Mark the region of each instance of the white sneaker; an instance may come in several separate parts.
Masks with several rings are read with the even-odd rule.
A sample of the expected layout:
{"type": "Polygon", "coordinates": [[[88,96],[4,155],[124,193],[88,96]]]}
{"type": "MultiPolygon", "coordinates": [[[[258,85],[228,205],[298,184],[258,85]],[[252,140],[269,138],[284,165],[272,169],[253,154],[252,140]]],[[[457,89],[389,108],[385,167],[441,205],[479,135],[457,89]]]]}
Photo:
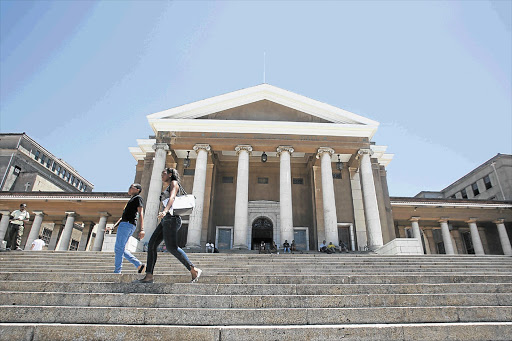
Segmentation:
{"type": "Polygon", "coordinates": [[[196,283],[199,279],[203,271],[201,269],[197,268],[196,267],[197,273],[196,279],[195,277],[191,282],[192,283],[196,283]]]}

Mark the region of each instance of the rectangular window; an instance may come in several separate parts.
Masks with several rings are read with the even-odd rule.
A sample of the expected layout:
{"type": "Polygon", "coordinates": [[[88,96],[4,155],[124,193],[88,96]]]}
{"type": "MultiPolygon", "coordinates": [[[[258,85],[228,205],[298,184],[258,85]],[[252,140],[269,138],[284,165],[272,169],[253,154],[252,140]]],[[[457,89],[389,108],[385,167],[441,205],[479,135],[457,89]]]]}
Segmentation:
{"type": "Polygon", "coordinates": [[[474,194],[474,196],[476,196],[480,194],[477,183],[473,183],[471,186],[474,194]]]}
{"type": "Polygon", "coordinates": [[[74,177],[72,174],[70,177],[70,181],[69,181],[72,185],[74,181],[74,177]]]}
{"type": "Polygon", "coordinates": [[[43,228],[42,235],[42,239],[45,243],[47,246],[49,243],[51,238],[52,232],[51,230],[47,228],[43,228]]]}
{"type": "Polygon", "coordinates": [[[61,171],[61,166],[58,166],[57,169],[57,175],[60,175],[61,171]]]}
{"type": "Polygon", "coordinates": [[[461,190],[461,194],[463,199],[467,199],[468,198],[467,194],[466,189],[462,189],[464,190],[461,190]]]}
{"type": "Polygon", "coordinates": [[[57,166],[57,163],[55,162],[53,162],[52,169],[52,171],[56,171],[55,170],[57,166]]]}
{"type": "Polygon", "coordinates": [[[183,175],[188,176],[193,176],[195,173],[195,169],[184,169],[183,175]]]}
{"type": "Polygon", "coordinates": [[[84,193],[87,189],[87,187],[85,184],[83,187],[83,188],[84,193]]]}
{"type": "Polygon", "coordinates": [[[234,178],[231,176],[224,176],[222,179],[222,183],[232,183],[234,182],[234,178]]]}
{"type": "Polygon", "coordinates": [[[43,164],[44,164],[45,160],[46,160],[46,156],[43,154],[41,157],[40,163],[43,164]]]}
{"type": "Polygon", "coordinates": [[[292,181],[293,184],[302,185],[304,183],[303,178],[293,178],[292,181]]]}
{"type": "Polygon", "coordinates": [[[342,179],[341,173],[337,173],[339,172],[335,173],[332,173],[333,179],[342,179]]]}
{"type": "Polygon", "coordinates": [[[36,161],[39,160],[40,151],[37,150],[34,157],[36,161]]]}
{"type": "Polygon", "coordinates": [[[46,163],[46,167],[49,168],[50,168],[51,164],[53,160],[52,160],[49,156],[46,163]]]}
{"type": "Polygon", "coordinates": [[[74,240],[72,239],[70,246],[69,251],[76,251],[78,250],[79,242],[80,241],[74,240]]]}
{"type": "Polygon", "coordinates": [[[268,184],[268,178],[266,177],[258,177],[258,184],[268,184]]]}
{"type": "Polygon", "coordinates": [[[486,190],[490,189],[491,187],[492,189],[492,185],[489,175],[488,175],[483,178],[485,185],[486,190]]]}

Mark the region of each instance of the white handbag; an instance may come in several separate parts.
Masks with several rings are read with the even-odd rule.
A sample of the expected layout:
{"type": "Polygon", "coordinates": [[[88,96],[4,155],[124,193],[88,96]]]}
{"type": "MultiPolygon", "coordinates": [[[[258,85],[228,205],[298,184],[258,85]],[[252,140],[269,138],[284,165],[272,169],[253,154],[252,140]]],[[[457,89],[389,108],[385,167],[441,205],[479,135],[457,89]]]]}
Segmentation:
{"type": "Polygon", "coordinates": [[[178,195],[176,196],[172,206],[173,215],[186,216],[191,215],[193,210],[195,206],[195,196],[191,194],[187,194],[183,187],[179,184],[180,189],[178,195]]]}

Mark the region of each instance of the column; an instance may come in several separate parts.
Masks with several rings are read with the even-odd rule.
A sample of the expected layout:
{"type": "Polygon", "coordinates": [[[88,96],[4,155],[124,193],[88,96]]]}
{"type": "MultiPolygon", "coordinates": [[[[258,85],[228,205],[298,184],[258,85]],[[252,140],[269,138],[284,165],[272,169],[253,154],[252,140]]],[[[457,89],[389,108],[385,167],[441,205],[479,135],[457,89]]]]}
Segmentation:
{"type": "Polygon", "coordinates": [[[356,238],[358,246],[360,249],[367,246],[367,238],[365,217],[363,200],[360,177],[358,169],[350,167],[349,169],[350,175],[352,198],[354,210],[354,217],[356,238]]]}
{"type": "Polygon", "coordinates": [[[207,159],[208,152],[210,151],[210,146],[207,144],[196,144],[193,148],[197,155],[194,175],[193,190],[193,194],[195,197],[195,207],[189,219],[187,242],[186,247],[191,248],[200,249],[201,247],[200,243],[201,235],[204,206],[205,186],[206,181],[207,159]]]}
{"type": "MultiPolygon", "coordinates": [[[[160,196],[162,189],[162,183],[161,174],[165,167],[165,163],[167,152],[170,149],[166,143],[157,143],[152,147],[155,151],[155,157],[151,177],[148,193],[146,206],[144,212],[144,223],[145,235],[141,243],[148,242],[157,225],[158,213],[160,206],[160,196]]],[[[141,244],[138,249],[142,249],[141,244]]]]}
{"type": "Polygon", "coordinates": [[[420,217],[411,217],[410,221],[412,225],[412,228],[413,238],[416,238],[420,240],[421,242],[421,233],[418,220],[419,222],[420,217]]]}
{"type": "Polygon", "coordinates": [[[322,147],[318,149],[317,158],[320,158],[321,162],[321,174],[323,207],[324,219],[325,239],[327,243],[332,242],[337,246],[339,242],[337,224],[337,220],[335,198],[332,173],[331,158],[335,151],[331,148],[327,147],[322,147]]]}
{"type": "Polygon", "coordinates": [[[33,241],[38,238],[40,231],[44,215],[45,214],[41,211],[33,211],[34,217],[35,215],[32,225],[31,229],[27,238],[24,248],[29,251],[33,241]]]}
{"type": "Polygon", "coordinates": [[[443,240],[446,255],[455,255],[452,242],[449,229],[448,222],[448,218],[441,218],[439,221],[440,223],[443,240]]]}
{"type": "Polygon", "coordinates": [[[54,221],[54,225],[51,236],[50,241],[48,245],[48,250],[55,250],[56,248],[57,242],[60,236],[62,228],[63,228],[63,221],[54,221]]]}
{"type": "Polygon", "coordinates": [[[3,240],[4,240],[9,224],[10,215],[10,211],[6,210],[5,210],[0,211],[0,212],[2,215],[2,217],[0,221],[0,241],[3,240]]]}
{"type": "Polygon", "coordinates": [[[100,220],[97,228],[96,235],[92,251],[101,251],[104,239],[106,224],[107,224],[107,220],[110,215],[108,212],[100,212],[100,220]]]}
{"type": "Polygon", "coordinates": [[[470,218],[467,222],[469,226],[475,255],[483,255],[485,254],[481,240],[476,222],[476,218],[470,218]]]}
{"type": "Polygon", "coordinates": [[[377,200],[375,187],[370,156],[373,152],[369,149],[362,149],[358,151],[360,158],[360,169],[363,195],[368,238],[368,246],[371,251],[383,245],[382,230],[380,220],[377,200]]]}
{"type": "Polygon", "coordinates": [[[89,240],[92,233],[92,229],[94,228],[95,224],[94,222],[85,223],[84,221],[84,227],[82,231],[82,235],[79,244],[78,251],[86,251],[89,240]]]}
{"type": "Polygon", "coordinates": [[[74,212],[66,212],[67,217],[65,225],[59,241],[57,245],[57,251],[68,251],[72,234],[76,213],[74,212]]]}
{"type": "Polygon", "coordinates": [[[284,243],[284,240],[288,240],[289,244],[294,238],[293,221],[292,198],[291,163],[291,155],[295,150],[290,146],[279,146],[277,149],[277,154],[280,159],[280,225],[281,243],[284,243]]]}
{"type": "Polygon", "coordinates": [[[238,157],[237,184],[236,191],[235,209],[234,230],[234,239],[233,248],[247,249],[248,215],[248,192],[249,170],[249,156],[252,151],[252,147],[248,145],[239,145],[235,147],[238,157]]]}
{"type": "Polygon", "coordinates": [[[512,249],[510,240],[507,234],[507,232],[504,223],[504,219],[499,219],[493,222],[497,225],[499,236],[504,254],[505,255],[512,255],[512,249]]]}

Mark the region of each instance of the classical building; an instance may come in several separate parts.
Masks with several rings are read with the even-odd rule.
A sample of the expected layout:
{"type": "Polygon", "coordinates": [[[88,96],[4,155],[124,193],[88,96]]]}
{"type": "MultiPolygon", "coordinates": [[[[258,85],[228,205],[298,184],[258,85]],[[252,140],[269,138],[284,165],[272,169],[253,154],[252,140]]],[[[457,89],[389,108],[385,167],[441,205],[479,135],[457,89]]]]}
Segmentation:
{"type": "Polygon", "coordinates": [[[19,192],[41,191],[70,192],[91,192],[94,187],[92,183],[87,180],[68,164],[64,161],[56,157],[24,133],[5,133],[0,135],[0,174],[1,178],[0,187],[0,191],[19,192]]]}
{"type": "MultiPolygon", "coordinates": [[[[136,161],[135,180],[144,187],[146,239],[138,243],[141,250],[156,226],[160,194],[163,187],[160,174],[165,167],[175,167],[181,173],[183,188],[196,196],[196,207],[191,217],[185,217],[178,244],[191,250],[203,250],[206,242],[213,241],[220,250],[253,249],[262,242],[282,244],[285,240],[295,240],[298,249],[315,251],[323,240],[337,244],[341,240],[352,250],[371,250],[383,254],[512,254],[509,237],[512,233],[512,202],[507,191],[512,180],[506,165],[510,163],[510,156],[495,156],[496,174],[478,168],[445,190],[443,197],[389,197],[385,168],[392,159],[385,146],[376,145],[372,140],[379,123],[346,111],[263,83],[257,86],[174,108],[147,116],[154,133],[153,137],[137,140],[138,147],[129,148],[136,161]],[[476,182],[481,193],[496,191],[496,200],[483,200],[457,197],[459,191],[476,182]],[[507,201],[497,196],[503,192],[507,201]]],[[[26,202],[35,217],[25,237],[28,241],[41,230],[41,221],[52,224],[49,249],[66,250],[74,243],[79,250],[102,250],[105,226],[119,219],[128,196],[124,193],[21,193],[0,193],[0,240],[5,233],[9,212],[17,208],[20,202],[26,202]],[[70,226],[79,223],[83,231],[73,230],[70,226]]]]}

